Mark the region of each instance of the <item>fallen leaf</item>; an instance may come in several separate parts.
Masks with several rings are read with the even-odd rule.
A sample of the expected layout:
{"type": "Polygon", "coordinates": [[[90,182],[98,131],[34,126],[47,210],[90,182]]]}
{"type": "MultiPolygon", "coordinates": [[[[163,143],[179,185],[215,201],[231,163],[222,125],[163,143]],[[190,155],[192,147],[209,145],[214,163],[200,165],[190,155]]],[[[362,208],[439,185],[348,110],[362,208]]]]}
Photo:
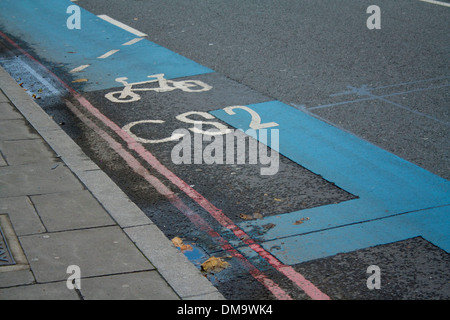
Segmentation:
{"type": "Polygon", "coordinates": [[[263,227],[266,231],[267,230],[274,228],[276,225],[272,223],[268,223],[270,224],[263,225],[263,227]]]}
{"type": "Polygon", "coordinates": [[[282,200],[278,198],[274,198],[274,201],[282,201],[282,200]]]}
{"type": "Polygon", "coordinates": [[[80,79],[78,79],[71,82],[75,83],[86,82],[88,81],[88,79],[82,78],[80,79]]]}
{"type": "Polygon", "coordinates": [[[182,239],[178,237],[176,237],[171,240],[175,247],[179,247],[182,252],[185,251],[191,251],[193,250],[192,246],[184,244],[182,239]]]}
{"type": "Polygon", "coordinates": [[[219,272],[229,267],[230,265],[229,263],[225,261],[221,258],[219,258],[212,256],[214,257],[211,257],[201,265],[202,270],[206,272],[219,272]]]}
{"type": "Polygon", "coordinates": [[[240,214],[240,218],[244,220],[253,220],[254,218],[253,216],[245,214],[240,214]]]}
{"type": "Polygon", "coordinates": [[[294,225],[299,225],[303,223],[303,222],[308,220],[311,218],[307,217],[305,218],[301,218],[301,219],[294,222],[294,225]]]}
{"type": "Polygon", "coordinates": [[[256,212],[252,215],[242,214],[240,214],[240,218],[244,220],[249,220],[262,219],[263,217],[262,213],[256,212]]]}
{"type": "Polygon", "coordinates": [[[254,218],[257,219],[262,219],[263,217],[263,215],[261,213],[257,212],[256,211],[253,215],[254,218]]]}

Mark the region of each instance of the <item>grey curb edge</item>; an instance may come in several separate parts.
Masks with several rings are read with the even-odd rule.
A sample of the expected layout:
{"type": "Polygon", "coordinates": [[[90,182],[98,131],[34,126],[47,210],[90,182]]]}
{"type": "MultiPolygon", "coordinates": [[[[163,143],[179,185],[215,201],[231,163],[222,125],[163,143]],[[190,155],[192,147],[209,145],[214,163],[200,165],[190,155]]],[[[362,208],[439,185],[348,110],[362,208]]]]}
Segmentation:
{"type": "Polygon", "coordinates": [[[123,192],[96,164],[89,159],[81,149],[51,118],[16,82],[0,65],[0,88],[6,96],[74,174],[85,186],[118,224],[143,254],[150,261],[178,295],[183,299],[206,300],[223,300],[224,298],[219,292],[181,252],[173,246],[171,242],[162,232],[123,192]]]}

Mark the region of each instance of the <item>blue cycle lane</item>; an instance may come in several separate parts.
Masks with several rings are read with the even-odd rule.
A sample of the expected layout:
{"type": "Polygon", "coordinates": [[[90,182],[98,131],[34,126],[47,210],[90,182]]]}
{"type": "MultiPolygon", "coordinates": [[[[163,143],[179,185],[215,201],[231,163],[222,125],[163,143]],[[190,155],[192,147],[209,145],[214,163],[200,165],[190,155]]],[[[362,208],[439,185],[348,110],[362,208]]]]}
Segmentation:
{"type": "MultiPolygon", "coordinates": [[[[337,254],[421,236],[448,252],[450,251],[450,186],[448,181],[369,143],[347,132],[341,130],[292,107],[277,101],[247,106],[261,115],[262,122],[273,121],[279,124],[279,133],[280,139],[278,152],[359,198],[345,202],[292,212],[259,220],[241,223],[240,227],[257,239],[261,241],[266,249],[277,248],[271,251],[283,262],[291,265],[337,254]],[[305,218],[309,219],[299,227],[295,222],[305,218]],[[277,227],[264,230],[264,226],[271,223],[277,227]]],[[[236,109],[236,115],[230,115],[222,110],[211,112],[218,118],[235,127],[246,131],[251,120],[248,113],[236,109]]]]}
{"type": "Polygon", "coordinates": [[[150,41],[139,41],[131,45],[126,45],[139,36],[116,26],[81,8],[80,17],[80,29],[68,29],[67,21],[70,16],[67,12],[67,8],[74,3],[66,0],[61,1],[27,0],[20,1],[2,0],[0,4],[0,19],[3,32],[12,36],[21,44],[25,44],[36,56],[41,57],[51,66],[51,70],[76,89],[86,92],[121,86],[114,80],[126,74],[130,82],[145,81],[148,75],[162,73],[169,79],[208,73],[213,71],[150,41]],[[88,65],[81,73],[70,73],[71,70],[88,65]],[[71,82],[86,78],[86,82],[71,82]],[[111,52],[115,52],[106,58],[102,57],[111,52]]]}
{"type": "MultiPolygon", "coordinates": [[[[264,122],[275,122],[279,131],[279,143],[274,149],[287,158],[358,197],[349,201],[271,216],[258,220],[239,222],[239,227],[261,243],[264,248],[272,253],[285,264],[292,265],[337,254],[420,236],[450,253],[450,186],[448,181],[427,171],[353,135],[315,118],[309,114],[278,101],[270,101],[246,106],[258,114],[264,122]],[[309,218],[300,227],[294,223],[302,218],[309,218]],[[270,223],[276,226],[270,230],[263,227],[270,223]]],[[[65,11],[73,2],[62,0],[3,0],[0,4],[0,20],[2,32],[24,45],[37,57],[44,60],[53,72],[81,93],[119,87],[116,78],[126,75],[130,82],[146,81],[149,75],[163,73],[169,79],[206,74],[214,71],[148,40],[137,41],[138,36],[114,25],[81,8],[81,30],[68,30],[66,23],[69,16],[65,11]],[[83,65],[83,73],[72,72],[83,65]],[[89,81],[78,82],[81,78],[89,81]]],[[[244,110],[236,110],[232,116],[221,109],[209,113],[234,128],[248,130],[252,115],[244,110]]],[[[248,256],[256,255],[237,240],[232,240],[237,247],[248,256]]]]}

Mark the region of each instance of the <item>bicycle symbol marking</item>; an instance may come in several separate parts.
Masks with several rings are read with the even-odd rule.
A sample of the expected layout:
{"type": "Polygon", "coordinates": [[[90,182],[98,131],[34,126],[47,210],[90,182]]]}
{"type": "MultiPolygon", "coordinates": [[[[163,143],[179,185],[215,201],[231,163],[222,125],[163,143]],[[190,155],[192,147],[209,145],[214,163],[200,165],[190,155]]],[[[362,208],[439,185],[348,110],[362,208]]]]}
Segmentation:
{"type": "Polygon", "coordinates": [[[120,91],[116,91],[105,94],[105,97],[112,102],[119,103],[128,103],[138,101],[142,98],[137,92],[147,91],[164,92],[168,92],[179,89],[185,92],[203,92],[211,90],[213,88],[200,80],[187,80],[177,81],[165,79],[163,74],[148,75],[148,78],[154,78],[153,80],[131,83],[127,83],[128,77],[123,77],[115,78],[116,82],[122,83],[125,87],[120,91]],[[157,83],[158,87],[135,88],[136,86],[150,84],[152,83],[157,83]]]}

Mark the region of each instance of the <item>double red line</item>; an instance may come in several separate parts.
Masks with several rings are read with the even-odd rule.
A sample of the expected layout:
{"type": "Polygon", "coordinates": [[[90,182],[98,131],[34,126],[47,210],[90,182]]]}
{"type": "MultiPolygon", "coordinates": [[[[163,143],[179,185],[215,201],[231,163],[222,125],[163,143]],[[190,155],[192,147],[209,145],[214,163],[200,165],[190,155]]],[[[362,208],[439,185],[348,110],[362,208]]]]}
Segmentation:
{"type": "MultiPolygon", "coordinates": [[[[116,134],[127,144],[127,148],[137,153],[140,158],[182,191],[212,216],[224,227],[232,231],[236,237],[268,262],[274,268],[288,278],[307,294],[311,298],[317,300],[329,300],[330,298],[304,277],[290,266],[284,264],[252,239],[219,209],[162,164],[146,149],[125,131],[94,107],[91,103],[33,57],[6,35],[0,31],[0,36],[29,58],[42,66],[50,74],[62,84],[88,113],[96,118],[116,134]]],[[[133,171],[140,175],[155,188],[158,192],[164,196],[197,227],[208,234],[225,250],[244,264],[252,276],[266,287],[279,300],[289,300],[293,298],[263,273],[254,266],[211,227],[201,216],[194,212],[174,193],[160,180],[154,176],[129,152],[109,134],[98,126],[70,102],[65,102],[69,109],[81,120],[105,140],[114,151],[122,157],[133,171]]]]}

